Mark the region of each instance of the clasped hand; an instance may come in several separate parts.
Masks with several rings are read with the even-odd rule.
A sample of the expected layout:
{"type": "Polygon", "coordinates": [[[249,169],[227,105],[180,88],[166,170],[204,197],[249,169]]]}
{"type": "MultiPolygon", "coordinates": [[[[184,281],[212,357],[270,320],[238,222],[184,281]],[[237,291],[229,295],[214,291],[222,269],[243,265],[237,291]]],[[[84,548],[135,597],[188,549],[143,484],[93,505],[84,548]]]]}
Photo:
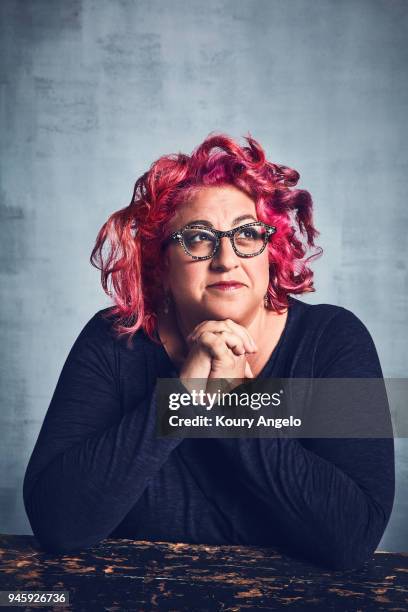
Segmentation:
{"type": "MultiPolygon", "coordinates": [[[[253,374],[247,359],[247,354],[255,353],[257,349],[255,343],[246,328],[229,319],[220,321],[210,320],[203,322],[196,326],[186,339],[189,351],[180,372],[180,379],[187,388],[192,388],[192,382],[188,379],[199,379],[207,381],[206,392],[211,386],[211,379],[223,379],[223,385],[231,389],[243,382],[245,378],[253,378],[253,374]]],[[[195,389],[197,385],[194,381],[193,385],[195,389]]]]}

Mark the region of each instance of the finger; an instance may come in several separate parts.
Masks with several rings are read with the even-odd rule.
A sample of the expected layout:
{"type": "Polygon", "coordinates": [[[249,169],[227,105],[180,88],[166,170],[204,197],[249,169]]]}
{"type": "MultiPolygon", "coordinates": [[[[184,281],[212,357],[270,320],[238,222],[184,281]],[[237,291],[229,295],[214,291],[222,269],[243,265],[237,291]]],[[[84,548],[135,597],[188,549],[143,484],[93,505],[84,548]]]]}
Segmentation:
{"type": "Polygon", "coordinates": [[[247,338],[249,342],[254,348],[256,350],[258,349],[254,340],[248,331],[245,327],[237,323],[231,319],[226,319],[225,321],[231,330],[232,331],[238,334],[243,338],[247,338]]]}
{"type": "Polygon", "coordinates": [[[194,329],[191,335],[192,340],[205,330],[216,332],[227,331],[237,334],[245,344],[246,352],[252,353],[258,349],[252,337],[246,328],[242,325],[240,325],[231,319],[225,319],[222,321],[204,321],[194,329]]]}
{"type": "Polygon", "coordinates": [[[203,321],[196,326],[194,328],[187,337],[187,339],[190,339],[197,334],[202,333],[203,329],[204,326],[209,323],[212,323],[213,321],[212,321],[207,320],[203,321]]]}
{"type": "Polygon", "coordinates": [[[233,333],[225,331],[217,333],[218,337],[222,339],[231,350],[237,355],[243,355],[247,352],[245,348],[245,344],[239,336],[233,333]]]}
{"type": "Polygon", "coordinates": [[[234,356],[230,350],[229,352],[229,356],[219,360],[217,358],[213,358],[211,364],[211,369],[209,377],[214,378],[218,378],[223,380],[236,379],[242,380],[245,376],[245,364],[246,362],[245,355],[239,356],[234,356]]]}
{"type": "Polygon", "coordinates": [[[196,341],[204,331],[216,332],[220,332],[229,328],[225,325],[223,321],[207,320],[197,325],[193,330],[187,337],[191,342],[196,341]]]}
{"type": "Polygon", "coordinates": [[[232,367],[234,363],[233,355],[229,348],[228,348],[226,344],[218,335],[211,332],[204,331],[201,335],[198,341],[208,352],[213,360],[214,359],[218,362],[223,363],[228,362],[232,367]]]}
{"type": "Polygon", "coordinates": [[[190,335],[189,333],[188,339],[192,342],[196,341],[204,331],[208,331],[221,333],[223,331],[236,334],[244,344],[246,352],[250,353],[255,352],[257,348],[252,338],[244,327],[234,323],[229,319],[225,320],[219,321],[212,320],[203,322],[196,327],[190,335]]]}
{"type": "MultiPolygon", "coordinates": [[[[254,353],[252,347],[248,346],[248,342],[243,341],[241,337],[237,334],[232,332],[228,330],[216,331],[211,331],[212,334],[223,340],[230,349],[237,355],[242,355],[248,353],[254,353]]],[[[195,338],[194,342],[200,342],[201,335],[208,332],[210,330],[205,329],[200,335],[199,332],[195,338]]]]}

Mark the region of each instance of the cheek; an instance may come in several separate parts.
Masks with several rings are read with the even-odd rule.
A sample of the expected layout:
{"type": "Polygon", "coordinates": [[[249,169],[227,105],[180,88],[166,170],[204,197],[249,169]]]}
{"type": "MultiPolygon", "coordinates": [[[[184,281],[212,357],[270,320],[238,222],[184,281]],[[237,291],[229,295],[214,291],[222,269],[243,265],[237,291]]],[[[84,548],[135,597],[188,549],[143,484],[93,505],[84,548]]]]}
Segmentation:
{"type": "Polygon", "coordinates": [[[254,278],[257,284],[262,285],[268,282],[269,278],[269,264],[268,257],[263,257],[259,256],[261,257],[254,258],[253,265],[251,272],[252,277],[254,278]]]}
{"type": "Polygon", "coordinates": [[[206,271],[205,267],[185,261],[185,259],[178,259],[174,258],[171,262],[169,267],[168,278],[170,285],[175,293],[179,295],[194,295],[200,292],[201,288],[205,283],[206,271]]]}
{"type": "Polygon", "coordinates": [[[257,274],[261,274],[264,276],[269,276],[269,262],[268,257],[266,254],[266,258],[263,253],[261,256],[255,257],[253,263],[256,270],[257,274]]]}

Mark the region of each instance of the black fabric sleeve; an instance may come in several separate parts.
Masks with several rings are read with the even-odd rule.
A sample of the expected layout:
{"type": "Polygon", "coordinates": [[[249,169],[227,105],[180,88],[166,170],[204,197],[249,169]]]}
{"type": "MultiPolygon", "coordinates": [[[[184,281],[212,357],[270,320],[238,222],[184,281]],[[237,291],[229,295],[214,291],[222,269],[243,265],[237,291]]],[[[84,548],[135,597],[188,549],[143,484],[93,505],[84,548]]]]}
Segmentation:
{"type": "MultiPolygon", "coordinates": [[[[378,545],[390,517],[394,498],[394,443],[392,437],[377,439],[319,439],[313,438],[301,440],[291,438],[220,440],[236,477],[240,479],[243,498],[251,494],[270,516],[271,536],[264,534],[267,541],[275,540],[287,552],[332,569],[351,569],[359,567],[370,558],[378,545]]],[[[314,376],[331,378],[382,377],[381,368],[372,338],[362,322],[350,311],[342,308],[324,328],[315,351],[314,376]]]]}
{"type": "MultiPolygon", "coordinates": [[[[34,534],[44,549],[61,553],[94,545],[112,532],[142,495],[150,480],[158,471],[182,439],[156,438],[156,387],[129,412],[122,413],[116,349],[95,315],[80,333],[65,362],[26,471],[23,488],[24,503],[34,534]]],[[[181,382],[176,379],[182,391],[186,392],[181,382]]]]}

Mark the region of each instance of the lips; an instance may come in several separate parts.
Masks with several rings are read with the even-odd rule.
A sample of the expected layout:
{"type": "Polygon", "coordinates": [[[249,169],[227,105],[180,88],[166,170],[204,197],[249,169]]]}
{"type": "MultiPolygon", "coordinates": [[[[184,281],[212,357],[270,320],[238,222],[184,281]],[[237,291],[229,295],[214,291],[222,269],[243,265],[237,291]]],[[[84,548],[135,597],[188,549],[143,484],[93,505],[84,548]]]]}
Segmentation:
{"type": "Polygon", "coordinates": [[[226,289],[230,289],[242,287],[244,286],[243,284],[237,281],[230,281],[226,282],[223,282],[215,283],[208,286],[212,288],[226,289]]]}

